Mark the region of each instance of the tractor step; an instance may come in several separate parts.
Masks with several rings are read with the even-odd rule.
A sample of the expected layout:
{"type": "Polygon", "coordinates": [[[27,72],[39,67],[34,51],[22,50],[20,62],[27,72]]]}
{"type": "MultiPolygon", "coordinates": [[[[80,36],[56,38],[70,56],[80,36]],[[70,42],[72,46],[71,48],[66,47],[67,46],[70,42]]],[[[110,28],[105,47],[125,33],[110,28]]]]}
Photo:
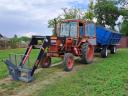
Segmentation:
{"type": "Polygon", "coordinates": [[[7,66],[9,72],[9,76],[10,74],[13,80],[18,80],[26,82],[31,82],[33,78],[32,79],[31,72],[33,70],[25,68],[24,68],[14,65],[11,61],[8,60],[4,61],[7,66]]]}

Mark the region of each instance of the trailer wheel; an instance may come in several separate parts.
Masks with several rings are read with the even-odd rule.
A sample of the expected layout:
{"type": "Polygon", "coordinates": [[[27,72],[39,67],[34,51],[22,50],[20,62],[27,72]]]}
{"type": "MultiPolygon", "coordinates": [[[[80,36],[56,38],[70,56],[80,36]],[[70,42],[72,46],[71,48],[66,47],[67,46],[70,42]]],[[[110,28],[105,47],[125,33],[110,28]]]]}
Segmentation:
{"type": "Polygon", "coordinates": [[[63,63],[65,72],[66,71],[71,71],[73,68],[74,63],[74,59],[73,54],[69,53],[65,53],[63,63]]]}
{"type": "Polygon", "coordinates": [[[82,61],[82,63],[87,63],[88,64],[92,63],[94,56],[94,50],[93,46],[87,43],[84,43],[81,47],[81,53],[82,57],[81,55],[82,61]]]}
{"type": "Polygon", "coordinates": [[[106,58],[108,56],[108,52],[107,48],[103,48],[101,51],[101,53],[100,53],[102,58],[106,58]]]}
{"type": "Polygon", "coordinates": [[[116,46],[112,46],[110,50],[111,54],[115,54],[116,52],[116,46]]]}
{"type": "Polygon", "coordinates": [[[43,55],[41,60],[40,65],[42,68],[49,68],[51,64],[51,57],[48,57],[46,53],[43,54],[45,55],[43,55]]]}

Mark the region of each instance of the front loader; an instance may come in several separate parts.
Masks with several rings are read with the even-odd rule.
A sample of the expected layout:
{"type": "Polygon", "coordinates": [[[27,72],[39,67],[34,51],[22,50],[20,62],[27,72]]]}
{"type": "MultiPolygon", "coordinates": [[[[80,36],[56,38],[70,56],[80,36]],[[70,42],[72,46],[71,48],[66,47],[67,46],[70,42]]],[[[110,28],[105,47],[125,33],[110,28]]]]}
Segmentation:
{"type": "Polygon", "coordinates": [[[48,68],[51,64],[51,58],[54,57],[59,57],[63,58],[63,66],[65,71],[70,71],[73,69],[74,61],[74,56],[80,57],[82,62],[82,63],[87,64],[85,63],[90,63],[93,61],[94,51],[94,47],[96,44],[96,39],[95,24],[92,22],[88,22],[84,20],[63,20],[60,24],[56,24],[55,31],[56,35],[54,36],[32,36],[32,38],[24,55],[21,60],[20,64],[18,64],[16,65],[11,62],[11,60],[7,59],[4,61],[7,66],[9,73],[13,79],[14,80],[19,80],[27,82],[29,82],[33,80],[33,78],[32,78],[36,69],[37,69],[39,65],[43,68],[48,68]],[[29,68],[24,68],[24,66],[31,52],[31,50],[36,48],[35,45],[37,45],[37,44],[39,40],[42,41],[40,48],[38,47],[40,50],[39,54],[32,68],[28,69],[29,68]]]}

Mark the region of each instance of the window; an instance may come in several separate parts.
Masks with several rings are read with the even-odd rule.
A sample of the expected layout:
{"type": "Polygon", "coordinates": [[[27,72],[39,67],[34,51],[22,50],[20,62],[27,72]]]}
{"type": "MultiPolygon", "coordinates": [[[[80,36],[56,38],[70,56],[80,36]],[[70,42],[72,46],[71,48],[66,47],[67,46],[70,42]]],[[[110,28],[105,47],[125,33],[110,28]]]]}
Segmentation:
{"type": "Polygon", "coordinates": [[[76,37],[77,35],[77,22],[65,22],[67,23],[62,23],[61,26],[60,36],[65,36],[76,37]]]}
{"type": "Polygon", "coordinates": [[[81,38],[84,34],[83,29],[83,23],[79,23],[79,28],[80,36],[81,38]]]}
{"type": "Polygon", "coordinates": [[[95,31],[95,25],[92,23],[88,23],[90,24],[86,24],[85,27],[85,35],[91,37],[92,37],[96,34],[94,33],[95,31]]]}
{"type": "Polygon", "coordinates": [[[70,36],[73,37],[77,37],[77,23],[75,22],[71,22],[70,25],[70,36]]]}
{"type": "Polygon", "coordinates": [[[61,29],[60,36],[69,36],[70,23],[62,23],[61,25],[61,29]]]}

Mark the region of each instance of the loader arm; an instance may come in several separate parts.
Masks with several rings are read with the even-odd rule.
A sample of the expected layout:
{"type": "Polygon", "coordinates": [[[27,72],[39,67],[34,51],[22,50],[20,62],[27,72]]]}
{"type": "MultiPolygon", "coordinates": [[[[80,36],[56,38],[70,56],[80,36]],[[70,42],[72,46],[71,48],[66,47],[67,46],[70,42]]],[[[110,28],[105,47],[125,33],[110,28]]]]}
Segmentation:
{"type": "Polygon", "coordinates": [[[38,56],[32,69],[31,75],[32,77],[34,73],[38,66],[43,55],[45,51],[45,50],[49,45],[49,41],[50,39],[47,41],[44,40],[44,42],[41,48],[40,47],[40,52],[38,56]]]}
{"type": "Polygon", "coordinates": [[[29,56],[31,51],[33,47],[33,45],[36,45],[37,44],[37,40],[42,40],[43,41],[42,48],[41,46],[39,54],[32,68],[31,75],[32,77],[39,64],[43,54],[44,54],[45,48],[49,46],[50,42],[50,37],[48,36],[45,37],[41,36],[33,36],[27,49],[20,64],[20,66],[24,65],[29,56]]]}
{"type": "Polygon", "coordinates": [[[32,50],[34,45],[37,45],[37,41],[39,40],[43,41],[42,48],[46,46],[47,45],[49,44],[45,44],[43,43],[47,43],[45,39],[47,39],[48,41],[47,37],[48,38],[48,36],[46,37],[42,36],[32,36],[32,38],[25,53],[21,61],[20,66],[24,65],[29,56],[31,52],[31,50],[32,50]]]}
{"type": "Polygon", "coordinates": [[[9,60],[7,59],[4,61],[8,69],[9,73],[11,76],[13,80],[18,80],[26,82],[28,82],[32,81],[32,77],[40,62],[41,58],[44,53],[46,47],[47,48],[50,44],[50,36],[42,37],[44,36],[33,36],[31,40],[27,49],[26,50],[25,54],[24,54],[22,59],[19,65],[14,64],[9,60]],[[40,50],[39,54],[32,68],[30,69],[26,68],[25,69],[23,65],[24,65],[30,54],[32,49],[33,49],[33,46],[36,45],[38,40],[42,40],[43,42],[41,47],[40,50]],[[25,73],[25,76],[21,76],[24,75],[21,73],[25,73]]]}

